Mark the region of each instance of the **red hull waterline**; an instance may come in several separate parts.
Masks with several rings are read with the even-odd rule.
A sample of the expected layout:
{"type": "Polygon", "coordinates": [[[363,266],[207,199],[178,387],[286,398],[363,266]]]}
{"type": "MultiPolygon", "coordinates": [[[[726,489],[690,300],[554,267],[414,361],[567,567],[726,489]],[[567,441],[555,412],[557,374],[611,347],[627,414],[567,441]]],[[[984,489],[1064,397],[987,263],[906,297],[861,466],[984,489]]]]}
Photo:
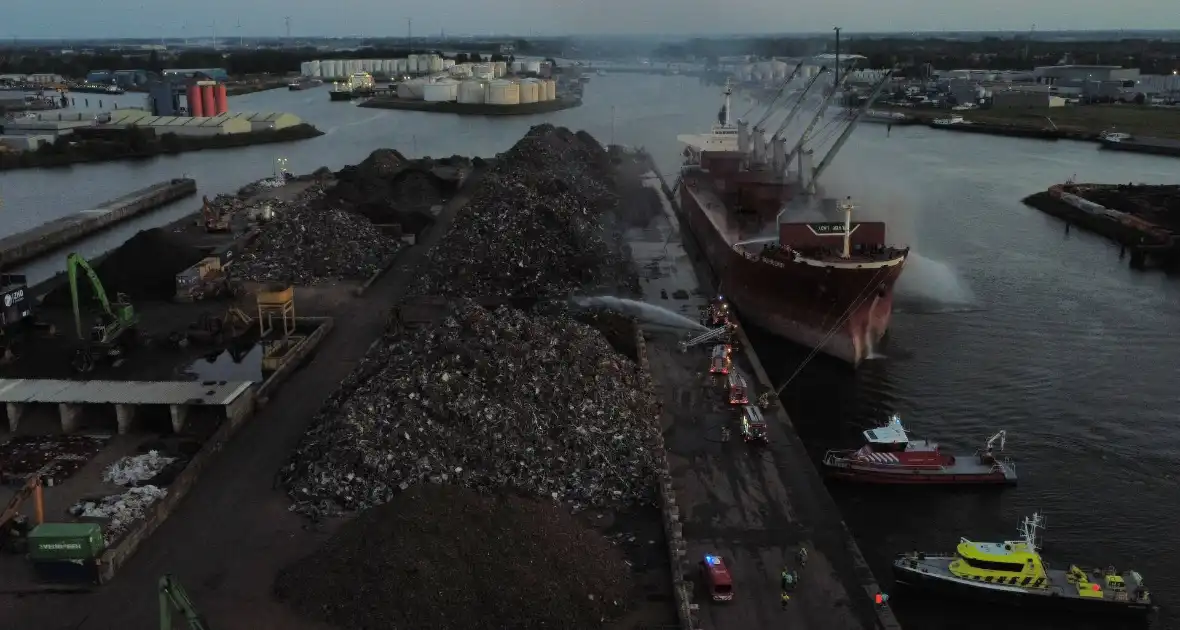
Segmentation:
{"type": "Polygon", "coordinates": [[[1001,473],[977,474],[954,474],[925,471],[900,471],[894,472],[863,470],[840,470],[828,468],[827,475],[835,479],[863,483],[889,485],[1009,485],[1016,483],[1001,473]]]}
{"type": "Polygon", "coordinates": [[[904,262],[887,267],[847,268],[834,270],[777,258],[770,261],[757,255],[739,252],[717,225],[725,221],[723,207],[702,208],[700,193],[683,184],[680,188],[680,201],[688,223],[717,277],[721,279],[721,294],[739,310],[743,319],[769,332],[810,349],[819,347],[820,351],[855,366],[873,355],[890,326],[894,285],[904,269],[904,262]]]}

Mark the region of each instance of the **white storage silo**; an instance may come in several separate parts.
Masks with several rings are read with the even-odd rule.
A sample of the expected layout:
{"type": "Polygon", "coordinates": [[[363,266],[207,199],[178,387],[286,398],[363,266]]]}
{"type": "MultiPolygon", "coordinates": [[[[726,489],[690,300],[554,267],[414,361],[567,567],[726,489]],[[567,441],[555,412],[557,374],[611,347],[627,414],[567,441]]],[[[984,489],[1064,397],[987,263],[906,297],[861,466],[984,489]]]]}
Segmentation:
{"type": "Polygon", "coordinates": [[[499,61],[497,62],[493,62],[494,74],[497,78],[505,76],[507,73],[507,62],[499,61]]]}
{"type": "Polygon", "coordinates": [[[370,73],[374,72],[373,71],[372,61],[367,59],[358,60],[360,65],[360,71],[370,73]]]}
{"type": "Polygon", "coordinates": [[[512,64],[511,72],[517,74],[523,73],[525,70],[525,63],[522,61],[513,61],[512,64]]]}
{"type": "Polygon", "coordinates": [[[451,59],[443,59],[443,65],[444,69],[450,69],[457,66],[455,60],[451,59]]]}
{"type": "Polygon", "coordinates": [[[307,76],[314,77],[318,77],[322,76],[322,68],[321,63],[318,59],[313,61],[309,62],[310,66],[310,74],[307,76]]]}
{"type": "Polygon", "coordinates": [[[529,61],[525,63],[525,73],[539,73],[541,68],[540,61],[529,61]]]}
{"type": "Polygon", "coordinates": [[[300,65],[300,75],[304,77],[311,77],[311,66],[310,62],[302,62],[300,65]]]}
{"type": "Polygon", "coordinates": [[[520,85],[514,82],[505,80],[495,80],[490,83],[488,89],[486,102],[489,104],[504,105],[515,105],[520,103],[520,85]]]}
{"type": "Polygon", "coordinates": [[[487,84],[482,81],[472,79],[462,82],[459,86],[457,98],[458,103],[477,104],[481,104],[485,102],[487,97],[487,84]]]}
{"type": "Polygon", "coordinates": [[[443,71],[444,67],[442,58],[437,55],[430,55],[429,60],[429,71],[432,73],[437,73],[443,71]]]}
{"type": "Polygon", "coordinates": [[[395,74],[403,74],[407,72],[407,59],[393,59],[393,69],[395,74]]]}
{"type": "Polygon", "coordinates": [[[433,83],[429,83],[423,86],[423,100],[429,102],[446,102],[455,100],[456,94],[456,83],[448,79],[444,79],[433,83]]]}
{"type": "Polygon", "coordinates": [[[818,73],[819,67],[814,65],[806,65],[801,68],[800,76],[808,79],[814,77],[818,73]]]}
{"type": "Polygon", "coordinates": [[[466,79],[471,77],[471,67],[467,65],[457,65],[450,68],[446,71],[451,77],[459,79],[466,79]]]}
{"type": "Polygon", "coordinates": [[[410,100],[422,100],[424,96],[424,87],[427,81],[420,79],[412,79],[398,84],[397,89],[397,97],[410,100]]]}
{"type": "Polygon", "coordinates": [[[407,72],[411,74],[416,74],[419,72],[418,57],[417,55],[412,54],[407,56],[407,72]]]}
{"type": "Polygon", "coordinates": [[[323,60],[321,63],[321,69],[322,77],[328,79],[336,78],[334,60],[323,60]]]}
{"type": "Polygon", "coordinates": [[[544,100],[556,100],[556,80],[544,80],[544,86],[546,94],[544,100]]]}
{"type": "Polygon", "coordinates": [[[378,60],[376,72],[380,73],[387,76],[391,74],[393,69],[393,65],[391,60],[387,59],[378,60]]]}
{"type": "Polygon", "coordinates": [[[534,81],[526,80],[519,83],[519,100],[520,104],[526,104],[538,102],[539,94],[538,84],[534,81]]]}

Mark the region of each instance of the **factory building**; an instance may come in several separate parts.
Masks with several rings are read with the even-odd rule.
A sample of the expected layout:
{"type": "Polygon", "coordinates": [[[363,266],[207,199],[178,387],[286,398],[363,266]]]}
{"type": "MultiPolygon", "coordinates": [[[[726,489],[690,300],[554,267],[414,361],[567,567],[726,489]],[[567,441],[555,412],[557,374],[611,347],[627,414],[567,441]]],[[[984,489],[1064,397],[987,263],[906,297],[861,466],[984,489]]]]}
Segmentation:
{"type": "Polygon", "coordinates": [[[275,130],[279,130],[296,126],[303,123],[302,119],[293,114],[287,113],[263,112],[238,112],[229,115],[231,116],[249,122],[252,131],[275,130]]]}
{"type": "Polygon", "coordinates": [[[111,113],[110,124],[121,126],[134,126],[154,129],[157,134],[174,133],[181,135],[215,135],[241,133],[265,130],[277,130],[302,124],[302,120],[293,114],[248,112],[226,113],[210,117],[164,116],[156,116],[147,111],[135,109],[121,109],[111,113]]]}
{"type": "Polygon", "coordinates": [[[168,80],[187,82],[193,80],[209,80],[221,82],[229,81],[229,77],[227,71],[222,68],[195,68],[193,69],[166,69],[162,71],[162,76],[168,80]]]}
{"type": "Polygon", "coordinates": [[[1141,72],[1136,68],[1124,68],[1120,66],[1086,65],[1062,65],[1060,66],[1042,66],[1034,69],[1034,76],[1037,83],[1054,85],[1064,83],[1101,82],[1115,82],[1138,81],[1141,72]]]}
{"type": "Polygon", "coordinates": [[[1025,89],[1017,88],[1005,90],[992,90],[992,107],[1005,109],[1028,108],[1061,107],[1067,103],[1065,98],[1052,94],[1047,87],[1034,88],[1030,87],[1025,89]]]}

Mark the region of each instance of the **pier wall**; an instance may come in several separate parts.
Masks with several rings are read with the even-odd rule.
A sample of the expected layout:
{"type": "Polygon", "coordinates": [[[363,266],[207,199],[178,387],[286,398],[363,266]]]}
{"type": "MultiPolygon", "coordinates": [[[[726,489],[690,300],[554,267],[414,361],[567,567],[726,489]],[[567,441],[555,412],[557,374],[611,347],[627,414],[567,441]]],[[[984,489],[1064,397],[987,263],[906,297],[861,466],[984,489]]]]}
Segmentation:
{"type": "Polygon", "coordinates": [[[182,178],[158,183],[103,204],[93,209],[81,211],[46,223],[32,229],[0,239],[0,268],[9,269],[18,264],[29,261],[81,240],[101,230],[172,202],[196,193],[196,183],[194,179],[182,178]]]}

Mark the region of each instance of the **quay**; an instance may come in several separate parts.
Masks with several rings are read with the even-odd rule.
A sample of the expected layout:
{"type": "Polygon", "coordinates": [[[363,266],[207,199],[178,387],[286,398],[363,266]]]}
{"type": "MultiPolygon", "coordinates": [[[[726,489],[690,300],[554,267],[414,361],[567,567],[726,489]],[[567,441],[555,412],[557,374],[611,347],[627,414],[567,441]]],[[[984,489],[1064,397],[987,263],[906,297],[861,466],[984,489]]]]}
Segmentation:
{"type": "MultiPolygon", "coordinates": [[[[738,409],[725,398],[726,389],[708,374],[708,344],[681,351],[678,334],[646,330],[640,348],[640,366],[649,372],[655,393],[662,406],[660,417],[662,441],[656,448],[668,462],[662,490],[678,607],[685,630],[769,627],[898,630],[900,626],[889,607],[873,600],[881,590],[785,412],[777,402],[762,411],[768,425],[769,445],[756,449],[740,440],[736,422],[738,409]],[[734,601],[721,603],[710,601],[701,583],[699,564],[706,554],[722,556],[733,578],[734,601]],[[800,578],[786,611],[780,606],[780,572],[784,567],[797,570],[800,578]],[[796,553],[801,547],[809,550],[807,567],[797,566],[796,553]],[[723,441],[722,426],[730,427],[731,440],[723,441]]],[[[644,185],[655,190],[663,226],[629,231],[627,237],[647,302],[669,308],[693,320],[714,291],[712,275],[666,183],[650,163],[640,159],[638,168],[649,171],[644,185]]],[[[774,388],[740,326],[735,364],[750,383],[750,404],[774,388]]]]}
{"type": "Polygon", "coordinates": [[[177,200],[196,194],[196,181],[188,178],[178,178],[156,184],[107,202],[93,209],[81,211],[46,223],[32,229],[0,239],[0,268],[10,269],[15,265],[32,260],[83,239],[101,230],[177,200]]]}

